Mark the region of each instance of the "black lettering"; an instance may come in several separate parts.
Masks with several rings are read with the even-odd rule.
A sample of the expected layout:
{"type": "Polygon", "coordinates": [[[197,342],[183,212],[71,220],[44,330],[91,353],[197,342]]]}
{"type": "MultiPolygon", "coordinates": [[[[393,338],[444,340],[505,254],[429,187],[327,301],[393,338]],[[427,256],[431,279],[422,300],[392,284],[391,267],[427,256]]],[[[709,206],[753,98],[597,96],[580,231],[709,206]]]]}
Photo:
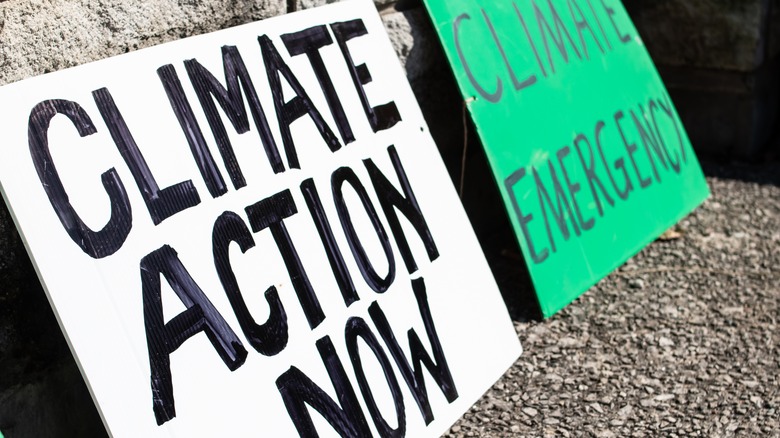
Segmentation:
{"type": "Polygon", "coordinates": [[[547,77],[547,74],[540,56],[537,50],[536,45],[531,35],[525,20],[518,8],[515,2],[511,3],[522,26],[527,39],[531,47],[536,60],[539,67],[544,77],[547,77]]]}
{"type": "Polygon", "coordinates": [[[411,328],[408,332],[408,337],[412,366],[407,360],[396,338],[384,313],[376,302],[372,303],[369,307],[370,316],[408,386],[420,410],[426,425],[433,421],[434,417],[429,401],[422,369],[426,368],[444,395],[447,401],[451,403],[458,398],[458,393],[441,346],[430,311],[428,304],[426,288],[422,277],[412,280],[413,290],[433,354],[433,359],[425,349],[416,332],[411,328]]]}
{"type": "Polygon", "coordinates": [[[153,222],[156,225],[177,213],[200,203],[200,198],[191,180],[187,180],[168,187],[161,190],[158,185],[114,101],[109,91],[105,87],[92,92],[93,97],[116,146],[130,170],[142,195],[153,222]]]}
{"type": "Polygon", "coordinates": [[[347,45],[348,40],[368,34],[362,19],[356,19],[344,22],[332,23],[331,27],[346,63],[361,103],[370,125],[374,132],[391,128],[403,119],[393,101],[372,107],[368,101],[365,91],[364,86],[373,80],[366,64],[355,65],[352,55],[347,45]]]}
{"type": "Polygon", "coordinates": [[[601,36],[603,36],[608,48],[612,51],[612,43],[609,42],[609,38],[607,37],[607,33],[604,29],[604,25],[601,24],[601,20],[596,12],[596,8],[593,7],[593,3],[591,0],[587,0],[588,2],[588,7],[596,20],[596,22],[599,26],[599,30],[601,31],[601,36]]]}
{"type": "Polygon", "coordinates": [[[356,291],[349,272],[340,249],[337,243],[328,219],[323,207],[315,184],[312,179],[307,179],[301,183],[300,187],[310,213],[316,227],[327,256],[331,267],[345,303],[347,307],[360,299],[356,291]]]}
{"type": "Polygon", "coordinates": [[[186,340],[203,331],[229,370],[235,371],[245,362],[247,351],[231,328],[195,282],[179,259],[175,249],[165,245],[143,258],[140,263],[140,269],[142,284],[143,310],[151,373],[151,387],[154,413],[158,426],[176,417],[170,361],[170,355],[175,352],[186,340]],[[187,309],[165,324],[164,320],[161,293],[161,274],[166,280],[187,309]]]}
{"type": "Polygon", "coordinates": [[[612,185],[620,199],[627,200],[629,194],[633,189],[633,184],[630,179],[622,157],[615,160],[613,164],[615,169],[623,172],[625,184],[624,190],[619,189],[609,166],[608,166],[601,142],[601,132],[605,126],[604,121],[598,121],[596,125],[595,132],[596,145],[602,162],[606,170],[612,185]]]}
{"type": "Polygon", "coordinates": [[[576,0],[567,0],[571,15],[576,27],[582,47],[582,49],[585,55],[586,59],[590,59],[587,44],[582,31],[586,30],[590,33],[593,40],[596,44],[601,52],[604,53],[604,50],[594,32],[590,24],[581,9],[576,0]],[[580,18],[579,21],[575,15],[575,9],[580,18]]]}
{"type": "Polygon", "coordinates": [[[497,75],[496,80],[496,92],[490,93],[481,86],[476,79],[463,52],[460,42],[460,34],[459,32],[462,20],[469,20],[472,18],[467,14],[465,13],[458,16],[453,23],[454,44],[460,60],[471,84],[479,94],[481,96],[492,103],[496,103],[500,100],[503,93],[503,84],[501,79],[497,75]]]}
{"type": "Polygon", "coordinates": [[[599,17],[593,5],[591,0],[587,0],[589,8],[597,23],[601,33],[608,47],[611,51],[612,47],[605,30],[599,17]]]}
{"type": "Polygon", "coordinates": [[[675,115],[673,106],[668,97],[669,96],[665,96],[663,101],[659,99],[657,101],[659,105],[662,109],[665,114],[669,117],[674,125],[676,134],[677,134],[679,147],[682,157],[683,163],[687,163],[686,148],[684,138],[684,132],[681,128],[675,115]]]}
{"type": "Polygon", "coordinates": [[[532,214],[525,215],[521,212],[517,197],[513,188],[526,174],[525,168],[519,168],[504,180],[505,187],[511,200],[513,208],[525,239],[532,259],[534,263],[539,264],[546,260],[549,255],[549,251],[545,248],[541,252],[537,253],[528,228],[528,224],[533,218],[532,214]]]}
{"type": "Polygon", "coordinates": [[[353,317],[347,321],[345,332],[346,345],[362,395],[374,423],[381,437],[398,438],[405,436],[406,428],[405,406],[400,387],[389,360],[372,332],[363,318],[353,317]],[[377,405],[364,371],[357,342],[358,338],[362,339],[378,360],[393,398],[396,415],[397,428],[393,428],[387,423],[377,405]]]}
{"type": "Polygon", "coordinates": [[[578,182],[572,183],[569,174],[563,161],[570,153],[570,147],[565,146],[557,151],[556,155],[564,177],[567,187],[569,191],[576,216],[582,229],[586,231],[592,229],[594,225],[595,219],[591,218],[587,220],[584,220],[576,195],[581,190],[581,186],[578,182]]]}
{"type": "Polygon", "coordinates": [[[482,9],[483,17],[490,31],[494,41],[512,81],[515,90],[520,90],[534,84],[537,80],[535,75],[531,75],[521,82],[517,78],[508,60],[504,49],[493,25],[484,9],[482,9]]]}
{"type": "Polygon", "coordinates": [[[185,94],[177,74],[173,66],[168,64],[159,68],[157,72],[173,110],[187,141],[198,168],[212,197],[216,198],[226,193],[227,189],[223,178],[215,162],[203,136],[201,128],[194,116],[192,108],[185,94]]]}
{"type": "Polygon", "coordinates": [[[234,212],[224,212],[215,222],[212,235],[213,255],[216,270],[242,330],[250,344],[258,352],[267,356],[273,356],[281,352],[286,347],[288,339],[288,331],[287,316],[277,290],[274,286],[269,287],[264,295],[270,310],[267,322],[261,325],[256,323],[247,306],[230,263],[230,257],[229,248],[231,243],[237,243],[243,254],[256,245],[249,230],[242,219],[234,212]]]}
{"type": "Polygon", "coordinates": [[[290,168],[301,169],[290,128],[292,123],[305,115],[309,116],[332,152],[339,150],[341,146],[338,140],[302,86],[283,59],[267,35],[262,35],[258,39],[262,52],[267,75],[272,95],[287,159],[290,168]],[[296,96],[289,101],[285,103],[280,75],[284,77],[296,96]]]}
{"type": "Polygon", "coordinates": [[[297,208],[289,190],[285,190],[245,208],[252,231],[256,233],[266,228],[270,229],[275,242],[281,254],[297,296],[311,329],[315,328],[326,318],[304,268],[284,222],[285,219],[297,214],[297,208]]]}
{"type": "Polygon", "coordinates": [[[551,161],[548,160],[548,165],[553,183],[553,187],[557,206],[553,204],[552,200],[549,193],[535,168],[531,168],[537,189],[538,200],[541,207],[550,244],[552,251],[556,253],[556,247],[551,229],[550,222],[545,204],[549,207],[557,225],[565,240],[569,240],[570,234],[569,229],[566,223],[567,212],[568,217],[572,219],[572,227],[578,237],[580,235],[580,231],[567,198],[551,161]]]}
{"type": "Polygon", "coordinates": [[[614,116],[615,123],[617,127],[630,160],[637,176],[640,186],[643,189],[649,186],[652,181],[650,178],[643,178],[640,172],[639,168],[633,155],[638,149],[638,146],[634,143],[629,143],[621,126],[620,121],[624,116],[623,111],[617,111],[614,116]]]}
{"type": "Polygon", "coordinates": [[[621,33],[615,21],[614,15],[616,15],[616,11],[612,7],[608,6],[605,0],[601,0],[601,3],[607,14],[615,31],[619,38],[622,43],[628,43],[631,39],[630,35],[621,33]]]}
{"type": "Polygon", "coordinates": [[[553,21],[557,37],[553,32],[552,28],[542,12],[539,8],[535,0],[531,3],[533,3],[536,19],[542,36],[551,70],[555,74],[555,67],[550,49],[547,35],[549,34],[558,49],[558,53],[562,56],[565,62],[568,63],[569,58],[563,37],[565,36],[578,59],[583,59],[573,40],[568,30],[563,23],[551,0],[547,0],[550,9],[553,17],[553,21]]]}
{"type": "Polygon", "coordinates": [[[609,206],[614,206],[614,201],[607,192],[604,186],[595,172],[595,160],[593,151],[590,143],[585,135],[581,134],[574,139],[574,145],[577,152],[589,185],[599,214],[603,218],[604,212],[602,204],[596,189],[597,185],[609,206]],[[587,145],[588,155],[588,161],[586,162],[580,143],[587,145]]]}
{"type": "Polygon", "coordinates": [[[393,282],[395,275],[395,261],[387,234],[370,199],[364,187],[352,169],[345,167],[341,167],[334,172],[331,179],[334,200],[339,217],[353,255],[364,278],[369,286],[377,293],[384,293],[393,282]],[[350,214],[345,202],[343,192],[343,186],[345,182],[349,184],[358,196],[371,222],[379,240],[388,263],[388,274],[383,278],[376,272],[359,238],[352,222],[350,214]]]}
{"type": "Polygon", "coordinates": [[[658,139],[674,172],[679,174],[681,169],[680,156],[678,152],[675,152],[675,158],[673,159],[662,134],[661,133],[656,116],[657,111],[659,107],[655,99],[650,99],[648,110],[651,116],[654,129],[658,139]]]}
{"type": "Polygon", "coordinates": [[[397,214],[396,209],[401,212],[412,225],[423,243],[430,261],[437,259],[439,255],[437,248],[407,177],[395,147],[392,145],[388,147],[388,152],[403,193],[399,192],[370,159],[363,160],[368,172],[383,211],[386,217],[408,271],[412,273],[417,271],[417,264],[407,241],[397,214]]]}
{"type": "Polygon", "coordinates": [[[107,223],[99,231],[94,231],[85,224],[73,207],[57,171],[49,149],[48,130],[52,119],[59,113],[69,118],[81,138],[98,132],[86,111],[76,102],[64,100],[47,100],[37,104],[31,111],[28,124],[28,144],[32,160],[40,181],[59,220],[72,240],[89,256],[98,259],[112,255],[122,247],[132,227],[132,210],[125,188],[114,167],[101,174],[101,181],[109,199],[111,215],[107,223]]]}
{"type": "Polygon", "coordinates": [[[643,107],[640,104],[640,110],[644,119],[648,124],[647,128],[644,126],[632,109],[630,112],[634,123],[638,131],[652,169],[656,181],[660,183],[661,179],[651,151],[652,150],[660,161],[664,169],[668,170],[666,159],[653,129],[649,125],[649,121],[645,120],[646,114],[643,107]]]}
{"type": "Polygon", "coordinates": [[[326,67],[319,49],[332,44],[333,41],[325,25],[319,25],[298,32],[281,35],[282,40],[291,56],[306,55],[322,90],[342,139],[345,145],[353,142],[355,138],[340,100],[326,67]]]}
{"type": "Polygon", "coordinates": [[[310,406],[322,415],[338,434],[344,437],[369,437],[371,433],[355,392],[338,357],[330,337],[326,336],[315,342],[339,401],[337,402],[307,376],[297,368],[292,366],[275,381],[290,417],[301,438],[315,438],[319,436],[306,405],[310,406]]]}
{"type": "Polygon", "coordinates": [[[215,99],[237,133],[242,134],[250,130],[248,116],[244,103],[245,97],[270,165],[275,174],[285,171],[277,146],[270,129],[268,121],[244,62],[236,46],[222,46],[222,60],[226,87],[222,85],[215,76],[195,59],[184,60],[184,64],[207,120],[235,190],[245,186],[246,182],[237,160],[228,134],[215,104],[215,99]]]}

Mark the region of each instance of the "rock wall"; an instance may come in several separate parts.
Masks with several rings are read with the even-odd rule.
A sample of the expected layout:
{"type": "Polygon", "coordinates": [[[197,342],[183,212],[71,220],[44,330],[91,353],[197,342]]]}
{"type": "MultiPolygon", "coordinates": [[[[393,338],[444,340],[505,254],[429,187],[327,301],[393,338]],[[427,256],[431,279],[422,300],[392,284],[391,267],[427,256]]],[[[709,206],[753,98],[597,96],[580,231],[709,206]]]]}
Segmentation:
{"type": "Polygon", "coordinates": [[[218,0],[158,0],[147,2],[129,2],[121,0],[11,0],[0,3],[1,26],[0,35],[0,82],[6,83],[155,45],[189,36],[208,32],[281,14],[287,12],[287,3],[283,0],[236,0],[227,2],[218,0]]]}
{"type": "Polygon", "coordinates": [[[624,0],[626,5],[673,98],[694,146],[699,153],[722,158],[756,160],[767,156],[780,154],[780,134],[777,127],[780,95],[780,0],[624,0]],[[769,150],[768,145],[774,138],[776,142],[769,150]]]}
{"type": "Polygon", "coordinates": [[[764,64],[768,54],[766,21],[768,17],[768,2],[733,0],[703,0],[673,1],[633,0],[625,3],[632,12],[635,23],[641,31],[648,48],[655,56],[655,62],[667,66],[675,66],[751,72],[764,64]]]}

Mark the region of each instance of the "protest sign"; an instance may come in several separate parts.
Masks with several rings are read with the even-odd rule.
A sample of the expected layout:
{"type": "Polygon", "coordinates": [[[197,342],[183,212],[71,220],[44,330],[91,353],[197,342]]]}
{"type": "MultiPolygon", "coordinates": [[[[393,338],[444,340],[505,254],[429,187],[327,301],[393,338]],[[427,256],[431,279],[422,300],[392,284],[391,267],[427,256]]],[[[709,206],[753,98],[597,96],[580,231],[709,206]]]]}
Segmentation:
{"type": "Polygon", "coordinates": [[[479,134],[531,275],[543,315],[547,317],[561,309],[696,207],[708,196],[707,185],[680,120],[642,42],[619,0],[525,0],[507,1],[425,0],[479,134]]]}
{"type": "Polygon", "coordinates": [[[372,2],[349,1],[171,43],[13,84],[0,89],[2,152],[0,179],[4,195],[58,319],[110,434],[131,437],[212,436],[439,436],[514,362],[521,349],[498,291],[372,2]]]}

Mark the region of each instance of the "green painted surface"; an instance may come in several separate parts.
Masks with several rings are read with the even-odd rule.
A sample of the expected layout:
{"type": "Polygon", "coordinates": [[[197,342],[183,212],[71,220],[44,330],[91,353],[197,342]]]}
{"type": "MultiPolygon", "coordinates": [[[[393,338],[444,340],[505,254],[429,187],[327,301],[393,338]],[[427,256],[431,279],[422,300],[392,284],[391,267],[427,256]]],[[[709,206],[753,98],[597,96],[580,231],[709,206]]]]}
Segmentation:
{"type": "Polygon", "coordinates": [[[709,194],[704,177],[680,120],[640,38],[619,0],[425,0],[483,143],[529,269],[544,317],[554,314],[628,259],[701,203],[709,194]]]}

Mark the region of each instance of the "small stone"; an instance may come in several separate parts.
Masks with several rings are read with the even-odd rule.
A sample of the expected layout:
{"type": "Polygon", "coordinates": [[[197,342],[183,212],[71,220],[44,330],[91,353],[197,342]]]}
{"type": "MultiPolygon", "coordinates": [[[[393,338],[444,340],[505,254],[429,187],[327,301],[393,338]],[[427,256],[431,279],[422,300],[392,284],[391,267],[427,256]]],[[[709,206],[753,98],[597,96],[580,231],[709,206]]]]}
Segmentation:
{"type": "Polygon", "coordinates": [[[651,398],[647,399],[640,400],[640,406],[645,407],[651,407],[656,405],[656,402],[651,398]]]}
{"type": "Polygon", "coordinates": [[[535,409],[531,407],[526,407],[521,410],[522,412],[530,417],[535,417],[537,414],[538,416],[538,411],[535,409]]]}
{"type": "Polygon", "coordinates": [[[558,341],[558,345],[562,347],[567,348],[575,347],[579,346],[579,343],[575,338],[571,337],[563,337],[558,341]]]}
{"type": "Polygon", "coordinates": [[[645,286],[644,280],[640,279],[631,279],[628,284],[630,288],[635,289],[643,289],[645,286]]]}
{"type": "Polygon", "coordinates": [[[617,412],[618,416],[623,417],[623,418],[628,417],[631,413],[633,409],[634,408],[630,405],[626,405],[617,412]]]}
{"type": "Polygon", "coordinates": [[[548,416],[550,417],[559,418],[563,417],[563,415],[560,409],[558,409],[554,411],[549,413],[548,416]]]}

